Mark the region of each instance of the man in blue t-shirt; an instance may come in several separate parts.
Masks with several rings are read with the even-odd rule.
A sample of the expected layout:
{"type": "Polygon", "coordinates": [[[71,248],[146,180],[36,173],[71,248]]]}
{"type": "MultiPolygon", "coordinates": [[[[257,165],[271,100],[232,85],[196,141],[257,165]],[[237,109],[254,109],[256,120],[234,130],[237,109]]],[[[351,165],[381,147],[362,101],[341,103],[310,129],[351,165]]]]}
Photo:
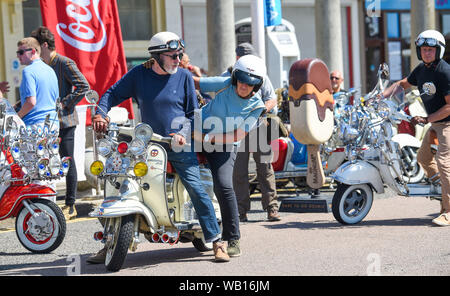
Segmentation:
{"type": "MultiPolygon", "coordinates": [[[[198,104],[193,81],[191,75],[187,70],[179,68],[179,64],[183,55],[184,43],[176,34],[169,32],[161,32],[154,35],[150,41],[149,51],[151,55],[151,68],[141,64],[133,68],[108,90],[100,99],[99,106],[102,110],[108,111],[112,107],[131,97],[137,100],[141,112],[142,122],[149,124],[154,132],[165,137],[173,135],[173,145],[181,147],[185,145],[191,137],[191,125],[194,115],[194,110],[198,108],[198,104]]],[[[168,158],[178,174],[183,184],[189,193],[200,222],[206,242],[213,242],[215,246],[223,244],[220,240],[221,234],[211,199],[200,181],[200,171],[196,154],[190,151],[174,152],[166,145],[168,158]]],[[[106,131],[108,123],[103,114],[98,110],[93,120],[94,130],[99,131],[106,131]]],[[[107,250],[103,249],[87,261],[91,263],[103,263],[107,250]]],[[[229,261],[229,257],[224,253],[215,253],[215,261],[229,261]]]]}
{"type": "Polygon", "coordinates": [[[59,120],[56,111],[56,101],[59,95],[58,81],[55,73],[52,68],[45,64],[40,57],[40,46],[37,40],[32,37],[27,37],[18,42],[17,56],[21,64],[26,66],[23,71],[22,76],[22,81],[20,87],[21,108],[18,112],[19,117],[21,117],[27,126],[34,125],[40,125],[44,123],[47,115],[50,115],[51,125],[52,130],[59,130],[59,120]]]}

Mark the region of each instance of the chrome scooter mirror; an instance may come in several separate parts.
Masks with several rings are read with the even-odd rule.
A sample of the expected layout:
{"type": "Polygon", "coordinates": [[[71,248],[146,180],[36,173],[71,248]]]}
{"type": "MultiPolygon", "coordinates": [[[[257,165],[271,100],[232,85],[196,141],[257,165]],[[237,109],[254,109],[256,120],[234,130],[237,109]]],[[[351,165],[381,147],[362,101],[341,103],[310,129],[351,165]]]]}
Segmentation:
{"type": "Polygon", "coordinates": [[[99,99],[99,97],[98,93],[94,90],[88,90],[85,95],[86,100],[91,104],[96,106],[107,118],[109,118],[108,114],[101,108],[100,107],[97,103],[99,99]]]}
{"type": "Polygon", "coordinates": [[[98,93],[94,90],[88,90],[85,95],[86,100],[91,104],[97,104],[99,97],[98,93]]]}

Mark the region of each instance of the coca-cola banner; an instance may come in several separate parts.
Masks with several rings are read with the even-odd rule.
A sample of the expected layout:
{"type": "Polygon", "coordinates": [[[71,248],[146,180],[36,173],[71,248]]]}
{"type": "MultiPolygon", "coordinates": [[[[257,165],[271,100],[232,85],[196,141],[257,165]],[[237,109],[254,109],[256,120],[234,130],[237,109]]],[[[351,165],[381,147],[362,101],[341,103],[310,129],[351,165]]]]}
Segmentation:
{"type": "MultiPolygon", "coordinates": [[[[122,39],[121,29],[118,15],[117,4],[115,0],[40,0],[41,12],[44,26],[48,27],[53,33],[55,37],[55,43],[57,52],[74,60],[88,81],[92,89],[96,90],[101,95],[127,72],[127,68],[122,39]]],[[[129,118],[133,120],[134,116],[131,99],[130,99],[120,105],[129,111],[129,118]]],[[[87,125],[90,125],[90,112],[86,119],[87,125]]],[[[84,99],[80,104],[87,104],[84,99]]]]}

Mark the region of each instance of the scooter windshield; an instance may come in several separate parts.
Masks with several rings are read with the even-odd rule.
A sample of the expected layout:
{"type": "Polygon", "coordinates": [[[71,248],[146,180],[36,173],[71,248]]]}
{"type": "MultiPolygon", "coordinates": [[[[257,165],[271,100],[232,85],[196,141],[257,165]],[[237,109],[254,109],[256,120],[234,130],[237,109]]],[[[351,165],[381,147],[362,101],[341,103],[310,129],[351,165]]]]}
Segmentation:
{"type": "Polygon", "coordinates": [[[389,99],[394,102],[399,106],[403,104],[405,100],[405,93],[403,88],[398,84],[397,84],[395,88],[393,90],[389,99]]]}

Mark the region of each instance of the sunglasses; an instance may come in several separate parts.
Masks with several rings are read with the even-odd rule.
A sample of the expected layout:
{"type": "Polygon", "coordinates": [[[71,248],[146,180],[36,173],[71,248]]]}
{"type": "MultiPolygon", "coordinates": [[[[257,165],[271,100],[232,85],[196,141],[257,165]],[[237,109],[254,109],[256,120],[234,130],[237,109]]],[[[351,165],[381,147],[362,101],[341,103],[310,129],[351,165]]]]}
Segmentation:
{"type": "Polygon", "coordinates": [[[172,55],[164,54],[160,54],[171,58],[174,60],[176,60],[178,58],[181,60],[183,56],[183,53],[176,53],[172,55]]]}
{"type": "Polygon", "coordinates": [[[426,46],[435,47],[439,44],[441,44],[443,46],[445,45],[443,44],[436,39],[434,38],[418,38],[416,41],[416,45],[420,47],[424,45],[426,46]]]}
{"type": "Polygon", "coordinates": [[[27,51],[31,51],[34,49],[30,48],[26,48],[28,49],[21,49],[15,52],[17,53],[15,54],[22,55],[27,51]]]}
{"type": "Polygon", "coordinates": [[[183,40],[181,39],[177,40],[173,40],[169,41],[165,44],[151,47],[148,47],[148,49],[151,53],[151,51],[170,50],[176,50],[180,48],[185,48],[185,44],[183,40]]]}
{"type": "Polygon", "coordinates": [[[340,78],[338,77],[332,76],[331,75],[330,80],[340,80],[340,78]]]}

